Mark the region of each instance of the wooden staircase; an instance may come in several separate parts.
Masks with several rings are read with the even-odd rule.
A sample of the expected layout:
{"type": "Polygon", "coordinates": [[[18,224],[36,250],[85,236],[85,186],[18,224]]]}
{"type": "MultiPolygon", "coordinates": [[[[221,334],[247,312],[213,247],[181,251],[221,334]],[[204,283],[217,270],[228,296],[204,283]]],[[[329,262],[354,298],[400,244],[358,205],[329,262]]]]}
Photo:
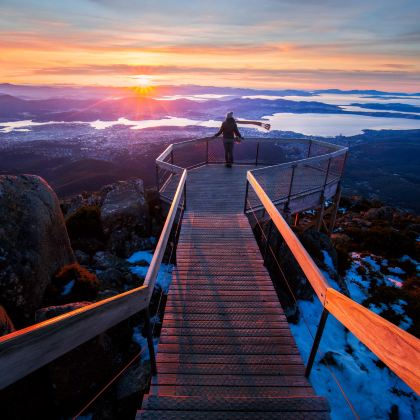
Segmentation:
{"type": "Polygon", "coordinates": [[[138,419],[216,419],[329,418],[329,408],[325,399],[316,396],[304,373],[305,369],[271,280],[267,271],[247,218],[241,211],[242,201],[236,195],[244,197],[243,168],[221,169],[219,177],[213,175],[211,189],[205,187],[206,175],[191,176],[190,185],[199,184],[189,190],[188,210],[184,215],[177,251],[177,267],[174,272],[165,312],[157,357],[158,374],[153,377],[149,396],[145,397],[142,409],[138,414],[138,419]]]}

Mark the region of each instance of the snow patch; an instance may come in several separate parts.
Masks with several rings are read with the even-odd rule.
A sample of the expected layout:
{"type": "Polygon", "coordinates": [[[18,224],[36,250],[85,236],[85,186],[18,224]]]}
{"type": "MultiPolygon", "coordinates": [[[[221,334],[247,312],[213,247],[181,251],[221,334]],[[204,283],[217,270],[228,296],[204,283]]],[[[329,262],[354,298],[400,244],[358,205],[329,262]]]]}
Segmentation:
{"type": "Polygon", "coordinates": [[[64,286],[63,290],[61,294],[62,296],[66,296],[67,295],[72,291],[74,284],[75,286],[75,281],[74,279],[72,280],[64,286]]]}
{"type": "MultiPolygon", "coordinates": [[[[389,417],[393,405],[398,407],[400,419],[416,419],[420,410],[420,401],[411,389],[379,361],[377,357],[340,323],[330,315],[323,334],[310,378],[312,384],[317,394],[327,397],[330,404],[332,419],[354,418],[346,397],[350,402],[361,419],[385,419],[389,417]],[[346,399],[342,394],[340,387],[345,391],[346,399]],[[335,381],[339,382],[340,388],[335,381]]],[[[372,278],[379,284],[387,284],[387,279],[380,271],[380,265],[385,265],[389,263],[374,255],[366,256],[355,252],[351,254],[352,264],[346,274],[346,280],[352,299],[361,304],[368,298],[372,278]]],[[[301,316],[297,324],[290,324],[290,327],[304,361],[308,359],[323,307],[318,300],[312,301],[297,301],[301,316]]],[[[403,318],[399,326],[406,330],[413,322],[405,313],[406,301],[400,300],[388,305],[384,303],[370,304],[369,309],[378,314],[390,309],[403,318]]],[[[322,251],[325,264],[329,272],[334,267],[328,252],[322,251]]],[[[322,271],[333,288],[339,288],[328,272],[322,271]]]]}
{"type": "MultiPolygon", "coordinates": [[[[144,261],[145,265],[140,267],[139,265],[130,267],[131,272],[142,277],[146,277],[146,275],[153,257],[153,251],[139,251],[132,254],[127,260],[129,263],[133,264],[138,263],[144,261]]],[[[172,280],[172,276],[173,264],[166,264],[162,263],[160,267],[156,281],[156,285],[162,289],[164,294],[167,294],[172,280]]]]}
{"type": "MultiPolygon", "coordinates": [[[[147,338],[142,335],[140,327],[134,327],[133,330],[132,340],[136,343],[141,347],[140,355],[140,359],[142,362],[150,360],[150,354],[149,352],[147,338]]],[[[158,338],[154,338],[153,341],[154,346],[155,354],[157,354],[158,344],[158,338]]]]}

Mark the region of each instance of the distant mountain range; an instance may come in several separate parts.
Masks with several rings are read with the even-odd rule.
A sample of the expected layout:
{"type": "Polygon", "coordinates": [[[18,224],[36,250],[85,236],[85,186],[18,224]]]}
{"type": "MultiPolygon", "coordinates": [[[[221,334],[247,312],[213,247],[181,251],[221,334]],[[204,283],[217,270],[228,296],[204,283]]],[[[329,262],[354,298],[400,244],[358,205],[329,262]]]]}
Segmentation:
{"type": "MultiPolygon", "coordinates": [[[[223,87],[192,85],[170,86],[172,85],[160,85],[153,88],[154,96],[179,95],[216,94],[234,96],[257,95],[292,96],[296,96],[309,97],[321,94],[354,94],[376,96],[397,96],[401,97],[412,96],[420,96],[420,93],[389,92],[374,90],[345,90],[335,89],[313,90],[286,89],[282,90],[259,89],[223,87]]],[[[51,86],[37,85],[18,85],[7,83],[0,83],[0,94],[6,94],[18,97],[24,99],[38,99],[61,98],[90,99],[99,98],[132,96],[134,93],[133,88],[123,87],[76,86],[68,85],[55,85],[51,86]]]]}
{"type": "Polygon", "coordinates": [[[103,96],[99,98],[77,98],[73,96],[53,97],[46,99],[25,99],[2,92],[0,87],[0,122],[27,120],[31,119],[38,122],[55,121],[75,122],[79,121],[88,122],[97,120],[114,121],[122,117],[133,120],[160,119],[168,116],[188,118],[203,120],[223,118],[227,110],[231,110],[243,118],[259,118],[277,113],[284,113],[353,114],[395,118],[395,113],[386,111],[402,111],[398,114],[398,118],[420,119],[420,115],[412,114],[419,111],[419,107],[399,103],[385,104],[353,104],[368,111],[350,110],[343,110],[340,106],[324,103],[316,100],[317,96],[309,96],[315,100],[309,101],[307,95],[303,101],[283,99],[273,99],[237,97],[230,97],[222,99],[210,99],[203,101],[182,98],[171,100],[165,100],[131,94],[127,96],[103,96]]]}

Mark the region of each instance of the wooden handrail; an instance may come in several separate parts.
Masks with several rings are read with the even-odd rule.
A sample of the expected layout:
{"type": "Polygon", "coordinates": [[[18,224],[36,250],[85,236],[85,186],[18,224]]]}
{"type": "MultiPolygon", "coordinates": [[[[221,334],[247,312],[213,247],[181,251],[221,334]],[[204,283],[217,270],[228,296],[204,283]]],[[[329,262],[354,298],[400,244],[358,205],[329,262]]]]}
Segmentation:
{"type": "Polygon", "coordinates": [[[420,340],[366,308],[332,288],[328,288],[325,304],[325,308],[336,318],[363,343],[380,359],[408,385],[418,394],[420,394],[420,340]]]}
{"type": "Polygon", "coordinates": [[[150,298],[152,294],[158,273],[165,251],[174,220],[182,197],[187,177],[187,170],[184,169],[168,214],[151,262],[145,278],[144,284],[149,290],[150,298]]]}
{"type": "Polygon", "coordinates": [[[0,389],[4,388],[59,357],[138,312],[148,307],[149,303],[149,292],[147,287],[143,286],[92,304],[9,334],[0,338],[0,389]]]}
{"type": "Polygon", "coordinates": [[[247,171],[247,179],[264,207],[282,236],[324,307],[364,344],[399,377],[416,392],[420,394],[420,340],[332,288],[289,226],[253,175],[253,171],[247,171]]]}
{"type": "Polygon", "coordinates": [[[4,388],[59,357],[138,312],[148,308],[164,253],[182,196],[187,176],[187,171],[180,168],[183,172],[175,195],[167,217],[143,285],[137,288],[100,301],[4,336],[0,338],[0,389],[4,388]]]}

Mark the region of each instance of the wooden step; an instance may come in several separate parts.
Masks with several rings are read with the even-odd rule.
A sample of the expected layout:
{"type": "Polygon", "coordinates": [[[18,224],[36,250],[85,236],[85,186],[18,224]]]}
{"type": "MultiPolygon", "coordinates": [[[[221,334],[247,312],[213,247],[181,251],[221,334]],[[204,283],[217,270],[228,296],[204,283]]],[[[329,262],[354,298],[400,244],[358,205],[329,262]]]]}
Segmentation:
{"type": "Polygon", "coordinates": [[[282,412],[280,417],[278,413],[268,412],[264,413],[256,412],[238,412],[226,411],[210,412],[202,411],[198,412],[184,411],[167,411],[154,410],[150,411],[140,412],[136,415],[136,419],[150,420],[154,419],[163,420],[181,420],[179,419],[192,420],[278,420],[279,418],[286,420],[308,419],[309,420],[322,420],[329,419],[328,413],[305,413],[297,418],[297,412],[282,412]]]}
{"type": "Polygon", "coordinates": [[[166,385],[187,386],[221,386],[244,387],[248,386],[257,387],[302,387],[309,386],[308,380],[303,376],[273,376],[235,375],[205,375],[183,374],[164,374],[159,373],[152,377],[152,385],[158,385],[162,386],[166,385]]]}
{"type": "Polygon", "coordinates": [[[163,353],[188,354],[228,355],[262,355],[299,354],[297,347],[293,342],[286,345],[278,345],[274,344],[270,345],[238,345],[234,344],[228,345],[207,345],[175,344],[170,344],[160,343],[158,346],[158,352],[163,353]]]}
{"type": "Polygon", "coordinates": [[[218,346],[231,344],[238,345],[285,345],[285,344],[289,345],[294,343],[292,336],[288,335],[277,337],[245,337],[217,336],[170,336],[162,335],[159,342],[161,344],[173,344],[196,345],[218,345],[218,346]]]}
{"type": "Polygon", "coordinates": [[[299,364],[292,364],[288,365],[284,364],[261,364],[257,365],[253,364],[226,364],[228,365],[205,363],[184,363],[168,362],[166,363],[159,361],[159,374],[163,374],[167,373],[176,374],[182,373],[187,374],[214,375],[226,374],[229,375],[254,375],[258,376],[265,375],[276,376],[274,375],[287,376],[298,375],[303,376],[305,369],[303,365],[299,364]]]}
{"type": "Polygon", "coordinates": [[[254,317],[251,319],[255,319],[255,316],[262,315],[274,315],[283,315],[283,312],[279,308],[273,307],[254,307],[250,308],[242,307],[228,307],[220,305],[208,305],[203,307],[199,307],[191,305],[177,306],[173,306],[167,305],[165,309],[165,317],[169,314],[224,314],[234,310],[236,315],[251,315],[254,317]]]}
{"type": "Polygon", "coordinates": [[[291,364],[298,364],[302,365],[302,360],[299,354],[289,354],[285,355],[281,354],[263,355],[244,354],[238,355],[225,355],[203,354],[192,354],[158,353],[157,357],[158,363],[173,363],[212,364],[234,364],[255,365],[284,364],[290,365],[291,364]]]}
{"type": "Polygon", "coordinates": [[[256,320],[269,322],[278,321],[287,322],[285,315],[272,313],[270,314],[243,314],[224,312],[202,313],[189,313],[187,310],[182,312],[165,313],[163,321],[165,322],[170,320],[187,322],[194,321],[210,321],[225,322],[240,321],[252,323],[256,320]]]}
{"type": "Polygon", "coordinates": [[[212,412],[217,411],[262,412],[275,412],[279,413],[284,412],[329,412],[329,406],[324,397],[307,397],[259,398],[233,398],[204,396],[196,397],[175,397],[151,395],[146,398],[143,408],[147,410],[191,411],[208,411],[212,412]]]}
{"type": "MultiPolygon", "coordinates": [[[[256,328],[252,325],[248,328],[243,328],[236,330],[215,327],[211,329],[211,336],[221,336],[242,337],[250,336],[255,337],[265,337],[284,336],[285,333],[290,334],[290,330],[289,325],[284,324],[275,328],[264,327],[256,328]]],[[[197,329],[195,330],[188,327],[176,326],[170,327],[164,323],[161,334],[170,335],[195,336],[209,335],[209,331],[202,329],[197,329]]]]}
{"type": "Polygon", "coordinates": [[[153,386],[150,393],[154,395],[191,396],[218,396],[241,397],[255,398],[256,397],[273,397],[296,396],[313,396],[314,392],[311,386],[303,387],[274,387],[252,386],[205,386],[163,385],[159,385],[159,387],[153,386]]]}

